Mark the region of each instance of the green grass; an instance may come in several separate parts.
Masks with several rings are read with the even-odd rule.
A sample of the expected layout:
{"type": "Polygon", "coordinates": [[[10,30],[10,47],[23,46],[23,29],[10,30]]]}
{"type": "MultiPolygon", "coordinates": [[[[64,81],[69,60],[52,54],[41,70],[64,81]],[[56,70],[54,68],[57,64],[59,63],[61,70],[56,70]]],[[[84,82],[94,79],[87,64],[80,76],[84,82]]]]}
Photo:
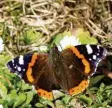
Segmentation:
{"type": "Polygon", "coordinates": [[[111,19],[112,14],[111,11],[111,1],[101,0],[94,1],[92,0],[76,1],[78,0],[58,0],[54,1],[50,0],[51,1],[41,0],[37,1],[37,0],[33,1],[27,0],[0,0],[0,36],[3,39],[5,47],[4,51],[0,55],[0,103],[6,108],[35,108],[33,107],[42,108],[47,108],[48,106],[60,108],[89,108],[112,108],[112,80],[109,78],[102,75],[95,76],[91,78],[90,86],[85,92],[73,97],[70,96],[61,92],[57,93],[55,97],[56,97],[54,101],[49,101],[37,96],[36,91],[32,90],[32,86],[24,83],[19,77],[15,75],[10,73],[6,66],[7,61],[16,56],[20,54],[23,54],[34,51],[42,45],[47,45],[49,46],[52,42],[59,43],[61,36],[68,35],[70,31],[74,35],[77,28],[82,28],[89,31],[80,31],[80,41],[85,44],[91,43],[96,44],[98,43],[107,48],[108,52],[110,56],[107,58],[109,63],[108,68],[111,72],[112,68],[112,49],[111,24],[112,26],[111,19]],[[86,40],[89,39],[90,41],[86,40]]]}

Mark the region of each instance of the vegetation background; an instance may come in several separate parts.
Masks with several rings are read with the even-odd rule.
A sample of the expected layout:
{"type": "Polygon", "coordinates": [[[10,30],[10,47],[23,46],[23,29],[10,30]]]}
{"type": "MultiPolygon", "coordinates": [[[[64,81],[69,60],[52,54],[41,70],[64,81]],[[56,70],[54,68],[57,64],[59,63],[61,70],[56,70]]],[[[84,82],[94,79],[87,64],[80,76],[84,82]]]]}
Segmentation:
{"type": "Polygon", "coordinates": [[[91,43],[96,44],[100,44],[108,50],[108,54],[107,58],[108,62],[108,70],[111,71],[112,69],[112,0],[0,0],[0,37],[3,41],[3,45],[1,41],[0,47],[4,46],[4,50],[0,54],[0,104],[5,108],[49,108],[49,107],[53,108],[57,107],[58,108],[112,108],[112,83],[111,76],[108,77],[101,74],[102,75],[93,76],[91,79],[90,87],[83,93],[77,96],[73,97],[69,96],[65,94],[60,91],[57,93],[54,101],[50,101],[39,97],[37,95],[30,85],[25,84],[19,77],[15,75],[10,73],[6,66],[7,61],[16,56],[20,54],[24,54],[29,52],[36,51],[40,46],[44,45],[48,45],[51,41],[58,42],[60,41],[59,36],[68,35],[69,32],[74,34],[74,32],[79,28],[81,29],[77,32],[82,35],[80,41],[85,44],[91,43]],[[87,36],[91,42],[86,39],[87,36]]]}

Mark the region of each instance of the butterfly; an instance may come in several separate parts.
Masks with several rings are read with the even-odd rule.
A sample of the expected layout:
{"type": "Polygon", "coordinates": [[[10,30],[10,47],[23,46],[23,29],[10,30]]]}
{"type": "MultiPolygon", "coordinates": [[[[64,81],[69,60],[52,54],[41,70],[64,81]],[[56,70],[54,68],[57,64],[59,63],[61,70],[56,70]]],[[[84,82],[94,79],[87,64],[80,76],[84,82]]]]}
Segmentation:
{"type": "Polygon", "coordinates": [[[51,48],[49,53],[31,53],[23,55],[21,55],[13,59],[7,63],[7,65],[11,72],[16,73],[27,83],[34,85],[37,92],[39,96],[49,99],[53,99],[53,95],[52,90],[57,90],[58,85],[64,92],[65,92],[71,95],[76,95],[82,92],[88,87],[89,83],[89,77],[90,77],[95,73],[98,66],[101,61],[105,58],[107,54],[107,50],[101,46],[99,45],[92,45],[86,44],[88,45],[82,45],[72,46],[60,52],[56,46],[54,46],[51,48]]]}

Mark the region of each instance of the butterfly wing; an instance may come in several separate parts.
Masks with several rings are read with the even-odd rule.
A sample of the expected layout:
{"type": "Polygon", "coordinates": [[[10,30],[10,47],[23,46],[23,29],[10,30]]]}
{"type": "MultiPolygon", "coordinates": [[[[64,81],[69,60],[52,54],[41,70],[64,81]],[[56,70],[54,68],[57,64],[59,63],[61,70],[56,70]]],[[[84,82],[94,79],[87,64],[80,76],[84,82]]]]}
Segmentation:
{"type": "MultiPolygon", "coordinates": [[[[80,63],[80,66],[84,68],[84,69],[83,73],[81,69],[81,71],[82,73],[86,75],[86,76],[90,76],[94,74],[95,71],[96,73],[96,70],[100,62],[104,59],[105,59],[105,58],[107,54],[107,50],[104,48],[98,45],[92,45],[86,44],[88,45],[80,45],[73,47],[69,48],[69,51],[70,49],[73,53],[75,57],[76,56],[78,58],[80,62],[78,64],[80,63]]],[[[78,68],[80,69],[82,68],[78,68]]],[[[78,63],[78,60],[77,61],[78,63]]]]}
{"type": "Polygon", "coordinates": [[[48,99],[52,99],[53,97],[52,93],[52,89],[55,89],[56,82],[55,78],[53,74],[53,71],[51,67],[49,62],[49,58],[48,54],[39,54],[35,53],[33,54],[27,54],[23,56],[21,55],[8,62],[7,65],[8,67],[11,71],[12,72],[16,73],[21,76],[22,79],[26,82],[34,85],[37,90],[39,95],[48,99]]]}
{"type": "Polygon", "coordinates": [[[25,56],[21,55],[13,59],[7,63],[7,67],[9,68],[11,72],[16,73],[21,76],[25,76],[24,75],[28,67],[29,62],[30,63],[32,56],[32,54],[28,54],[25,56]]]}
{"type": "Polygon", "coordinates": [[[63,52],[59,52],[57,48],[56,47],[52,49],[52,53],[51,54],[53,62],[52,64],[53,64],[55,76],[57,80],[57,81],[62,88],[64,90],[69,92],[69,94],[74,95],[75,95],[83,91],[87,88],[89,83],[88,76],[92,75],[96,69],[99,63],[106,55],[106,50],[102,47],[95,45],[79,45],[75,47],[71,47],[62,51],[63,52]],[[96,57],[93,56],[95,55],[96,57]],[[88,48],[89,46],[89,50],[88,48]],[[91,48],[91,52],[90,50],[91,48]]]}
{"type": "Polygon", "coordinates": [[[90,76],[95,72],[98,65],[100,61],[104,58],[105,58],[107,51],[102,47],[95,45],[79,45],[75,47],[71,47],[61,52],[58,51],[57,47],[53,47],[51,50],[50,54],[36,54],[38,53],[31,54],[27,54],[23,56],[16,57],[16,58],[8,62],[7,65],[11,71],[12,72],[19,74],[22,78],[23,79],[27,82],[34,85],[37,90],[39,95],[48,99],[52,99],[53,97],[52,93],[51,91],[56,88],[55,87],[58,83],[62,88],[63,90],[68,92],[72,95],[77,94],[85,90],[87,87],[89,83],[88,80],[88,76],[90,76]]]}

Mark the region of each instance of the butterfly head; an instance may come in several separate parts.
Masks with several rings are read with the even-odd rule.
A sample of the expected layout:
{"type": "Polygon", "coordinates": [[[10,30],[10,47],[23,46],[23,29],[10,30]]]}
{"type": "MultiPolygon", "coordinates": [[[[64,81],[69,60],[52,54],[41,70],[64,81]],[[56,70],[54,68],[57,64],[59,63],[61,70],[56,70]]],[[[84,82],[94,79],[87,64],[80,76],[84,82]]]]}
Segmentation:
{"type": "Polygon", "coordinates": [[[53,63],[53,64],[57,62],[58,59],[59,61],[60,55],[60,51],[59,51],[57,46],[54,44],[53,45],[53,46],[50,51],[50,57],[53,63]]]}

